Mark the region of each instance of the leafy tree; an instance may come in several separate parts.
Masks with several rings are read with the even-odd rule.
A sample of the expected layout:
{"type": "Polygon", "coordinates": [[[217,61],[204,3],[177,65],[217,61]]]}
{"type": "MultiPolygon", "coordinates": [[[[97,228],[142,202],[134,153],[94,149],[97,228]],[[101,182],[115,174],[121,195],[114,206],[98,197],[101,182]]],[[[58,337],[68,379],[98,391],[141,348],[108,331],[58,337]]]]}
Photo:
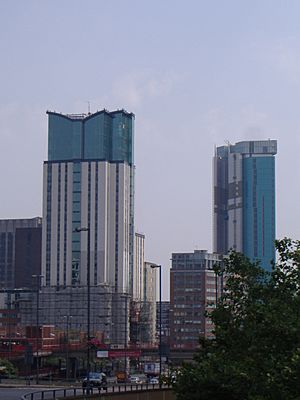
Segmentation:
{"type": "Polygon", "coordinates": [[[289,400],[300,399],[300,241],[285,239],[276,242],[279,258],[271,272],[267,272],[256,263],[252,263],[240,253],[232,252],[226,260],[224,270],[217,269],[215,273],[224,273],[226,277],[226,286],[222,297],[210,315],[215,327],[215,339],[200,338],[200,348],[195,355],[193,363],[184,365],[174,387],[178,400],[229,400],[289,400]]]}
{"type": "Polygon", "coordinates": [[[5,359],[0,359],[0,379],[2,376],[9,377],[15,377],[17,373],[17,369],[14,366],[9,360],[5,359]]]}

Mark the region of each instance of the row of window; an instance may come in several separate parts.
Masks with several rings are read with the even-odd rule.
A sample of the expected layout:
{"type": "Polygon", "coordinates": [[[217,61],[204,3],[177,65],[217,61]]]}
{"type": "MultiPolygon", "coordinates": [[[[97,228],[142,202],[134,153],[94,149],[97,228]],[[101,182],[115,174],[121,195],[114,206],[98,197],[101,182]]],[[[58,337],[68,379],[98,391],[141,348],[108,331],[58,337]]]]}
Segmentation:
{"type": "Polygon", "coordinates": [[[183,319],[185,320],[174,320],[173,323],[178,325],[187,324],[201,324],[202,322],[203,321],[199,319],[199,320],[194,319],[190,320],[183,319]]]}

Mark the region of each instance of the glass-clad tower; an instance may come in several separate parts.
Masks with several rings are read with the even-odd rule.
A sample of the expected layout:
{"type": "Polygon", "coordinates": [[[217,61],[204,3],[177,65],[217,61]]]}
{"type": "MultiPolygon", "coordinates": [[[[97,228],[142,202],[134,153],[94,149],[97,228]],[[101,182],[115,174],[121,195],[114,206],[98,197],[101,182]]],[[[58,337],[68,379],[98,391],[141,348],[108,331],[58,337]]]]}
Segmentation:
{"type": "Polygon", "coordinates": [[[134,221],[134,179],[133,134],[134,115],[123,110],[110,112],[103,110],[93,114],[65,115],[54,112],[48,112],[48,160],[44,162],[43,214],[44,218],[43,229],[42,270],[45,286],[70,286],[85,285],[87,277],[87,232],[75,232],[76,228],[90,228],[91,285],[107,284],[113,287],[116,292],[129,292],[133,265],[134,221]]]}
{"type": "Polygon", "coordinates": [[[216,148],[214,159],[214,226],[213,231],[214,251],[221,254],[225,254],[231,249],[244,253],[248,257],[253,260],[260,260],[262,266],[267,269],[271,268],[270,262],[275,259],[275,157],[277,151],[277,140],[265,140],[263,141],[245,141],[216,148]]]}

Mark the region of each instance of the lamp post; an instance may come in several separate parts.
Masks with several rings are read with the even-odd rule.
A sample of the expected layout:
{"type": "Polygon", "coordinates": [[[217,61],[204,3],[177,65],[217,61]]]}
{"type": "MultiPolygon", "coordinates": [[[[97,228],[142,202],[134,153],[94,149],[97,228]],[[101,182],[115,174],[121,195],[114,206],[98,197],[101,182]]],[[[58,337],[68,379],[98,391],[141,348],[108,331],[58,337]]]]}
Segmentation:
{"type": "Polygon", "coordinates": [[[36,384],[39,384],[39,332],[39,293],[40,289],[41,279],[43,276],[44,275],[31,275],[33,276],[31,277],[36,279],[36,361],[36,384]]]}
{"type": "Polygon", "coordinates": [[[78,227],[73,231],[78,233],[83,232],[87,232],[87,385],[86,387],[88,395],[90,392],[90,338],[90,228],[88,227],[78,227]]]}
{"type": "MultiPolygon", "coordinates": [[[[159,270],[159,314],[160,312],[159,319],[159,375],[161,378],[162,370],[162,276],[161,271],[162,267],[161,265],[151,264],[150,267],[153,268],[158,268],[159,270]]],[[[160,379],[160,383],[161,385],[161,381],[160,379]]]]}

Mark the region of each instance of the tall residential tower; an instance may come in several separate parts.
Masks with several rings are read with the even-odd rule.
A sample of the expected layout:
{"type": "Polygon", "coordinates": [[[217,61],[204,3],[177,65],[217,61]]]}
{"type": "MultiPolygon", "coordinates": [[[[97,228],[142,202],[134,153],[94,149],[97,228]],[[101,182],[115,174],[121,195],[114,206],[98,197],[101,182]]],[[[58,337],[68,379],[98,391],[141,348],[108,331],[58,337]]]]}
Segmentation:
{"type": "Polygon", "coordinates": [[[85,285],[87,281],[87,244],[88,236],[86,232],[76,232],[76,228],[88,228],[90,232],[90,284],[95,286],[101,284],[108,285],[116,292],[130,293],[130,282],[133,269],[134,219],[134,179],[133,134],[134,115],[123,110],[110,112],[103,110],[93,114],[65,115],[54,112],[48,112],[48,159],[44,164],[43,215],[42,272],[44,276],[43,286],[78,286],[85,285]]]}
{"type": "Polygon", "coordinates": [[[266,140],[262,141],[247,141],[239,142],[233,145],[229,144],[225,146],[217,147],[214,158],[214,222],[213,231],[214,253],[225,254],[232,249],[243,253],[252,260],[260,260],[262,266],[267,269],[271,268],[270,262],[275,259],[275,155],[277,151],[277,140],[266,140]]]}

